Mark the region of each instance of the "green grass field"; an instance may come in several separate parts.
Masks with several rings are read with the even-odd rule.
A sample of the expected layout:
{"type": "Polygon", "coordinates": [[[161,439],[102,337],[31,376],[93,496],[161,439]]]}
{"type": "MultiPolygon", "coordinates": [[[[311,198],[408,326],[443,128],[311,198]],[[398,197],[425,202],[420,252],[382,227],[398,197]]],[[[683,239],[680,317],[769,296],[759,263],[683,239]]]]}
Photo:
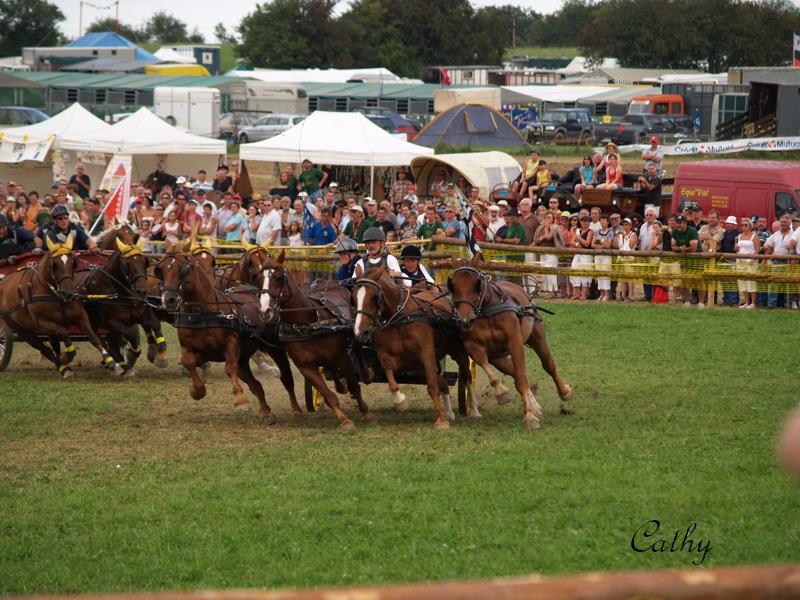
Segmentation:
{"type": "Polygon", "coordinates": [[[503,59],[508,60],[515,56],[528,56],[532,58],[567,58],[571,59],[580,54],[579,48],[575,47],[555,47],[533,46],[517,46],[516,49],[507,48],[503,59]]]}
{"type": "Polygon", "coordinates": [[[669,545],[675,530],[698,524],[693,537],[712,543],[703,565],[772,564],[797,560],[800,541],[800,487],[780,472],[773,451],[777,427],[797,401],[800,377],[796,364],[796,315],[785,312],[702,311],[668,307],[543,303],[557,312],[545,320],[560,372],[575,386],[575,416],[559,416],[556,393],[532,356],[528,364],[545,411],[542,430],[531,433],[522,428],[520,402],[498,407],[488,395],[482,398],[483,421],[461,419],[447,432],[434,431],[432,409],[419,388],[408,388],[413,410],[395,416],[385,386],[370,385],[365,396],[380,418],[377,425],[343,433],[328,410],[292,422],[284,392],[266,374],[261,376],[281,421],[271,428],[260,424],[256,412],[234,413],[228,382],[218,364],[212,371],[207,399],[197,402],[188,397],[188,381],[174,364],[164,371],[143,363],[137,380],[109,381],[89,346],[81,343],[76,380],[66,385],[31,352],[18,344],[8,371],[0,375],[0,594],[113,592],[163,589],[300,587],[483,578],[539,573],[551,575],[591,571],[691,567],[697,552],[633,552],[630,538],[647,520],[658,519],[669,545]]]}

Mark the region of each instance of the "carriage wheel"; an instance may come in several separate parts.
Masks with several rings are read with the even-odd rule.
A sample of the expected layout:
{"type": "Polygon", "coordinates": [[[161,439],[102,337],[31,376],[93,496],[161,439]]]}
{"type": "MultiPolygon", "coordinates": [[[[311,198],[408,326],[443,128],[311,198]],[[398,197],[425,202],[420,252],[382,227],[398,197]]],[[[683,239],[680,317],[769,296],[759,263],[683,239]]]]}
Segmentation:
{"type": "Polygon", "coordinates": [[[13,332],[6,326],[2,320],[0,320],[0,372],[5,370],[11,358],[13,349],[13,332]]]}

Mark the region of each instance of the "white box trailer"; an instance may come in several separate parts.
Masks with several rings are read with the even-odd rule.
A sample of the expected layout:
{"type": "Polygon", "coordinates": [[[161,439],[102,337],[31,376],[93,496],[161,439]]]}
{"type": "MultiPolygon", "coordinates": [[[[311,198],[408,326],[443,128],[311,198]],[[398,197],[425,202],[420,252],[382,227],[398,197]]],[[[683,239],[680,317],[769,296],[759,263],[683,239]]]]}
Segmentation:
{"type": "Polygon", "coordinates": [[[194,134],[214,138],[218,137],[221,101],[221,95],[219,90],[215,88],[197,87],[155,87],[154,92],[154,100],[155,114],[171,124],[185,129],[194,134]]]}
{"type": "Polygon", "coordinates": [[[244,112],[300,114],[308,114],[308,96],[306,90],[301,84],[293,83],[270,83],[247,79],[241,79],[228,82],[219,87],[230,96],[230,110],[244,112]]]}

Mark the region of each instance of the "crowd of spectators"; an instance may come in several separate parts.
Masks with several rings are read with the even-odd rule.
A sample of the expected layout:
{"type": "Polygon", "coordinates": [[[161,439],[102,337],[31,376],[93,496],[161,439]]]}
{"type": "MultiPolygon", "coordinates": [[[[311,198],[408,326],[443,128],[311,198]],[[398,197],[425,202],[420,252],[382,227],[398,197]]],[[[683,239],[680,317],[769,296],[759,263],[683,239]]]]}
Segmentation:
{"type": "MultiPolygon", "coordinates": [[[[429,240],[438,236],[464,240],[469,230],[477,242],[498,242],[523,247],[688,252],[728,252],[742,254],[735,267],[745,274],[756,268],[758,254],[772,255],[772,264],[779,268],[800,252],[800,219],[795,211],[770,224],[762,217],[722,219],[715,209],[704,215],[699,206],[688,203],[683,213],[670,215],[659,221],[652,207],[643,214],[605,214],[597,207],[568,212],[556,196],[543,194],[552,181],[544,160],[534,151],[519,179],[512,184],[523,196],[515,208],[504,200],[492,204],[480,197],[480,189],[469,186],[463,178],[452,179],[444,169],[438,171],[429,188],[419,193],[409,174],[400,169],[393,183],[380,195],[384,200],[343,192],[327,171],[304,160],[297,173],[291,164],[281,171],[277,185],[266,193],[244,198],[235,193],[235,175],[222,166],[210,181],[204,171],[178,178],[174,186],[166,186],[155,196],[139,182],[132,185],[129,219],[137,224],[148,250],[155,251],[186,238],[195,227],[200,234],[229,242],[293,246],[314,245],[331,247],[344,236],[361,243],[368,228],[379,227],[389,241],[429,240]]],[[[55,182],[44,196],[10,181],[0,183],[0,261],[42,244],[43,232],[53,225],[52,210],[68,216],[72,229],[96,233],[103,229],[103,208],[109,200],[108,190],[96,189],[79,164],[73,177],[55,182]]],[[[668,301],[704,307],[709,300],[703,291],[682,289],[666,290],[647,284],[638,287],[626,281],[615,282],[598,274],[612,269],[612,258],[606,255],[576,254],[569,259],[540,252],[506,255],[507,261],[536,261],[548,266],[570,266],[583,272],[573,277],[550,275],[542,277],[525,276],[519,280],[529,288],[535,285],[544,296],[599,301],[668,301]]],[[[738,283],[738,292],[725,292],[723,304],[752,307],[798,307],[796,294],[756,293],[754,282],[743,277],[738,283]]],[[[621,171],[619,155],[612,143],[604,156],[586,156],[578,170],[582,186],[600,186],[596,173],[621,171]]],[[[659,145],[654,137],[646,159],[641,185],[651,185],[661,172],[659,145]]],[[[623,270],[633,269],[632,256],[620,259],[623,270]]]]}

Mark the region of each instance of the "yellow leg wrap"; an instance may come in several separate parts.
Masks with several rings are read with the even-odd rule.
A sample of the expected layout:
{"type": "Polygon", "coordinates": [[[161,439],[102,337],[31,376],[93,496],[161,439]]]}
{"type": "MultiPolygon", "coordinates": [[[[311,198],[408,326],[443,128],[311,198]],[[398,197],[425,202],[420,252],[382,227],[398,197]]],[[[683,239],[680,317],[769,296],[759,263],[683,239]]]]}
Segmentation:
{"type": "Polygon", "coordinates": [[[59,365],[58,368],[59,373],[63,373],[68,367],[67,365],[59,365]]]}
{"type": "MultiPolygon", "coordinates": [[[[322,394],[314,387],[312,387],[312,402],[315,409],[316,410],[320,408],[324,401],[322,394]]],[[[324,376],[324,368],[319,368],[319,373],[324,376]]]]}
{"type": "Polygon", "coordinates": [[[104,363],[108,365],[109,364],[113,363],[114,361],[113,357],[109,356],[106,356],[103,360],[104,363]]]}
{"type": "Polygon", "coordinates": [[[165,343],[165,338],[162,336],[160,336],[155,339],[156,344],[160,344],[165,343]]]}
{"type": "Polygon", "coordinates": [[[74,344],[70,344],[66,346],[65,347],[65,352],[70,353],[75,353],[77,350],[74,344]]]}
{"type": "Polygon", "coordinates": [[[137,354],[141,354],[141,349],[138,347],[131,347],[130,350],[132,353],[137,354]]]}

